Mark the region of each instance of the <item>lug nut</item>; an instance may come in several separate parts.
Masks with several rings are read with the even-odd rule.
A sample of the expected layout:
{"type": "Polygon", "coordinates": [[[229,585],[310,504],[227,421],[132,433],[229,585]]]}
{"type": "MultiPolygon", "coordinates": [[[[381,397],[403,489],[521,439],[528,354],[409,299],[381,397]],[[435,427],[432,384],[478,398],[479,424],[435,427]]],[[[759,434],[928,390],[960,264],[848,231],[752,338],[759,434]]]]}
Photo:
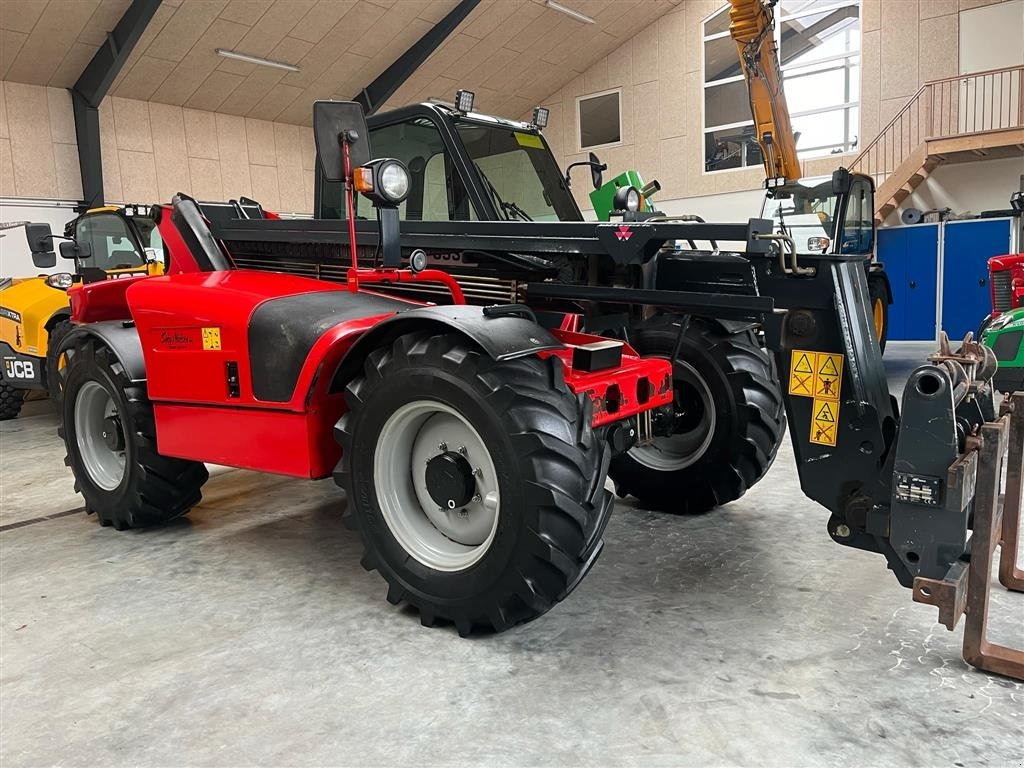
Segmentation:
{"type": "Polygon", "coordinates": [[[836,536],[844,539],[850,537],[851,533],[850,529],[846,524],[841,524],[836,527],[835,532],[836,536]]]}
{"type": "Polygon", "coordinates": [[[438,450],[442,452],[446,452],[448,448],[447,443],[442,441],[438,445],[438,450]]]}
{"type": "Polygon", "coordinates": [[[458,447],[457,451],[459,454],[465,456],[467,453],[467,449],[464,445],[458,447]]]}

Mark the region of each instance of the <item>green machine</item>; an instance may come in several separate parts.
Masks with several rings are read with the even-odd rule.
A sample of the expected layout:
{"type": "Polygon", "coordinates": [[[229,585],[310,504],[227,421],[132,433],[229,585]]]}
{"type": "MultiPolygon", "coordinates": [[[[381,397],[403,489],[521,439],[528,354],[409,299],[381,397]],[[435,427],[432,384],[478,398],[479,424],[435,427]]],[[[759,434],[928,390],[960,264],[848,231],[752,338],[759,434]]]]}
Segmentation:
{"type": "Polygon", "coordinates": [[[650,212],[655,211],[651,198],[660,189],[660,185],[656,180],[646,185],[637,170],[627,170],[599,187],[590,193],[590,199],[598,220],[608,221],[613,211],[650,212]]]}
{"type": "Polygon", "coordinates": [[[1024,306],[1002,313],[985,327],[982,337],[983,343],[992,349],[998,361],[997,371],[993,379],[993,383],[997,389],[1005,393],[1024,391],[1024,306]]]}

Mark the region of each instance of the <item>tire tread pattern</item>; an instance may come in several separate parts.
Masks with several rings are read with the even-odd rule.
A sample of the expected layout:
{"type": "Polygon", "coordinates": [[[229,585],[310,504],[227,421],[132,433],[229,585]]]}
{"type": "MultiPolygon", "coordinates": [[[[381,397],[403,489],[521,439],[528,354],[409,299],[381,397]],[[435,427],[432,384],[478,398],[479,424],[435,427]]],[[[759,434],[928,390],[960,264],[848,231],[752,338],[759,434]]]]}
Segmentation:
{"type": "Polygon", "coordinates": [[[393,603],[404,601],[418,609],[423,625],[432,626],[439,620],[451,621],[463,637],[480,627],[498,632],[541,615],[566,596],[589,570],[601,548],[601,536],[612,508],[613,495],[604,488],[608,460],[606,443],[592,432],[588,410],[565,385],[560,363],[554,358],[527,357],[498,362],[484,355],[460,335],[419,332],[399,337],[390,349],[377,349],[367,357],[362,375],[353,379],[345,390],[349,409],[334,431],[344,453],[335,473],[336,483],[346,490],[349,500],[345,516],[348,526],[360,532],[366,550],[361,564],[368,570],[379,570],[388,583],[388,600],[393,603]],[[471,383],[482,401],[501,417],[522,471],[526,505],[537,511],[535,527],[524,527],[527,538],[500,582],[472,606],[434,600],[404,587],[396,575],[381,562],[372,537],[355,506],[349,456],[357,439],[358,423],[369,395],[381,381],[406,367],[436,366],[471,383]]]}

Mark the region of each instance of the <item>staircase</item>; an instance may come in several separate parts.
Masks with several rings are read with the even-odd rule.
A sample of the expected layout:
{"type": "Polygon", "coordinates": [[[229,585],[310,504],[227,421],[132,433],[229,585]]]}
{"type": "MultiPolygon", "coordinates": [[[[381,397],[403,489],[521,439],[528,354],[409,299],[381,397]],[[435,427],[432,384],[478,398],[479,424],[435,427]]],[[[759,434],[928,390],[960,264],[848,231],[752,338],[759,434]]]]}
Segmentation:
{"type": "Polygon", "coordinates": [[[902,203],[940,164],[1024,155],[1024,65],[931,81],[924,84],[878,135],[850,164],[850,169],[873,177],[876,185],[876,222],[880,223],[902,203]]]}

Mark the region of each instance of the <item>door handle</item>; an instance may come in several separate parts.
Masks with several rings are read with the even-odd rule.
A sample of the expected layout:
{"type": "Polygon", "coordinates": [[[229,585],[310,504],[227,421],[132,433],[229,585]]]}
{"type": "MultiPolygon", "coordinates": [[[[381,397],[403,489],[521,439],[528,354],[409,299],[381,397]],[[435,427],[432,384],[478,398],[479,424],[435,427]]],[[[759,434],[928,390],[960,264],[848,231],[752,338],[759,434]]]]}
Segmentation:
{"type": "Polygon", "coordinates": [[[978,281],[979,286],[983,286],[982,287],[986,285],[987,281],[984,277],[978,281]]]}
{"type": "Polygon", "coordinates": [[[910,281],[909,284],[909,286],[911,289],[916,288],[916,281],[910,281]]]}

